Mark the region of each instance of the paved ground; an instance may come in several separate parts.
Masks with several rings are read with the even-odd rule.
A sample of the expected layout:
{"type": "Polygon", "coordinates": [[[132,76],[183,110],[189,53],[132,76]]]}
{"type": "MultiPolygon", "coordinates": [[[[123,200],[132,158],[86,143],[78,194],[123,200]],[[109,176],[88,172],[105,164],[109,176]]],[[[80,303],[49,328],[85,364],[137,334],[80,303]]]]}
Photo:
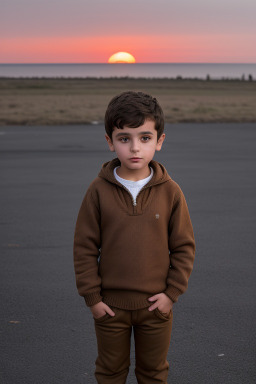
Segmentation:
{"type": "MultiPolygon", "coordinates": [[[[91,315],[76,291],[72,259],[72,246],[75,221],[82,198],[89,183],[97,174],[102,163],[112,157],[104,141],[103,126],[70,126],[66,127],[0,127],[0,192],[1,198],[0,233],[1,312],[0,323],[1,383],[6,384],[73,384],[96,383],[93,376],[96,347],[91,315]]],[[[256,136],[256,124],[230,125],[204,125],[166,126],[167,139],[161,152],[156,159],[164,163],[170,174],[181,186],[187,198],[194,227],[197,244],[196,260],[188,291],[175,306],[172,340],[169,355],[171,366],[168,383],[183,384],[246,384],[255,382],[256,369],[255,364],[256,349],[255,332],[255,252],[256,136]]],[[[128,383],[136,383],[133,373],[134,358],[128,383]]]]}

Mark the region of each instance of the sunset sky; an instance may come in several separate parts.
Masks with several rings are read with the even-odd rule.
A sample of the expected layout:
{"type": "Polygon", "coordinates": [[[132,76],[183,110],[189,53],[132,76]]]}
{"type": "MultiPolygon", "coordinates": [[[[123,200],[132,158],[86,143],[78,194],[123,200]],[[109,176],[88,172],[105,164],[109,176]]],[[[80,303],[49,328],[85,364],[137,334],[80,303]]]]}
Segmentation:
{"type": "Polygon", "coordinates": [[[185,62],[256,63],[256,0],[251,0],[0,0],[1,5],[0,20],[0,63],[106,63],[112,54],[119,51],[130,52],[135,58],[137,63],[150,62],[185,62]]]}

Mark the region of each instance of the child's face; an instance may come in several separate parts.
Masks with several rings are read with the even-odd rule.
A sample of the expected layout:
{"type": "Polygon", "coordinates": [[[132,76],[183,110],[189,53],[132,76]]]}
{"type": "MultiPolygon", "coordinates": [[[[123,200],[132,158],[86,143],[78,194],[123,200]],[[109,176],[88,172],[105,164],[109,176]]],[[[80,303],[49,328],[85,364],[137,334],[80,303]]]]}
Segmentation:
{"type": "Polygon", "coordinates": [[[157,141],[157,132],[155,129],[155,122],[151,120],[145,120],[144,124],[137,128],[130,128],[125,126],[121,129],[114,128],[112,135],[112,141],[107,134],[106,137],[107,141],[111,151],[115,151],[121,163],[121,168],[128,173],[132,174],[133,173],[141,174],[142,177],[144,172],[148,172],[148,164],[153,158],[156,151],[160,151],[166,134],[162,134],[160,138],[157,141]]]}

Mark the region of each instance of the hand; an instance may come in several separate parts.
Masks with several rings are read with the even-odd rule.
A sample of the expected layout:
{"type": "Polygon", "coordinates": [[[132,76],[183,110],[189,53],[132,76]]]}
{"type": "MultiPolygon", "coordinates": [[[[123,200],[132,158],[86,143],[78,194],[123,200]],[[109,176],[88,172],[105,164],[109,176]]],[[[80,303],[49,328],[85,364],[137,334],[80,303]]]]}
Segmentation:
{"type": "Polygon", "coordinates": [[[90,309],[92,313],[94,318],[97,319],[103,316],[107,313],[111,316],[115,316],[115,314],[108,305],[107,305],[101,301],[101,302],[98,303],[90,307],[90,309]]]}
{"type": "Polygon", "coordinates": [[[151,311],[155,310],[157,307],[159,311],[163,313],[169,313],[171,310],[173,306],[173,302],[172,301],[167,295],[163,293],[160,293],[153,296],[148,299],[150,302],[154,302],[154,304],[149,307],[148,310],[151,311]]]}

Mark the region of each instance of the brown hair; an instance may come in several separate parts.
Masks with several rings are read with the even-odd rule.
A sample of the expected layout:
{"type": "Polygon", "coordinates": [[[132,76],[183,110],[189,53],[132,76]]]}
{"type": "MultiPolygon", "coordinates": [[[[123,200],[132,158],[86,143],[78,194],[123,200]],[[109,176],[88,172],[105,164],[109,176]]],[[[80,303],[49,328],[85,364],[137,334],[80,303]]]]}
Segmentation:
{"type": "Polygon", "coordinates": [[[112,139],[112,134],[114,127],[121,129],[125,126],[132,128],[137,128],[144,124],[145,120],[148,119],[155,122],[155,128],[157,131],[157,139],[161,136],[164,130],[164,117],[162,109],[156,99],[149,95],[142,92],[127,91],[116,96],[110,101],[105,114],[105,129],[108,136],[112,139]]]}

